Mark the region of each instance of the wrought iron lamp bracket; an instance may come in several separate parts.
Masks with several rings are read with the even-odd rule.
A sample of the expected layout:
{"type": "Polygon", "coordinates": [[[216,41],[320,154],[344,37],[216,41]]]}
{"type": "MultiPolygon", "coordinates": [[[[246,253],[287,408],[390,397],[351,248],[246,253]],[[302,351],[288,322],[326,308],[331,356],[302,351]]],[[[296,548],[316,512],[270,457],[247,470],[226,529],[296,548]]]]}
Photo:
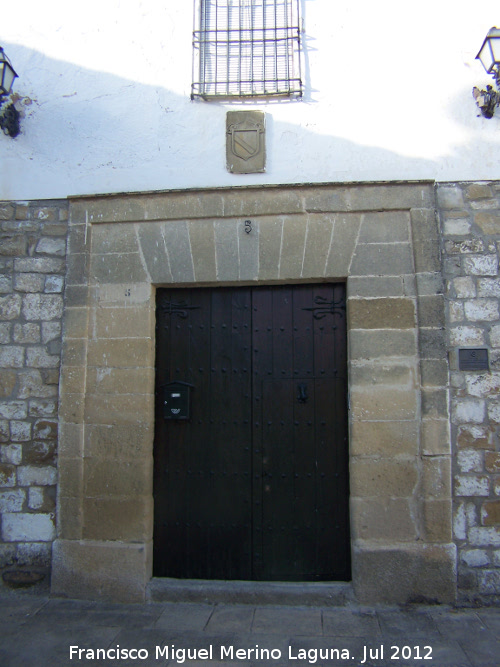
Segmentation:
{"type": "MultiPolygon", "coordinates": [[[[19,135],[20,131],[20,115],[13,102],[3,108],[0,106],[0,127],[5,134],[13,138],[19,135]]],[[[1,96],[0,98],[0,103],[1,105],[1,96]]]]}
{"type": "MultiPolygon", "coordinates": [[[[485,91],[476,87],[473,88],[473,96],[480,111],[482,116],[489,119],[493,117],[496,107],[500,105],[500,93],[490,85],[487,85],[485,91]]],[[[500,89],[498,74],[496,77],[497,85],[500,89]]]]}

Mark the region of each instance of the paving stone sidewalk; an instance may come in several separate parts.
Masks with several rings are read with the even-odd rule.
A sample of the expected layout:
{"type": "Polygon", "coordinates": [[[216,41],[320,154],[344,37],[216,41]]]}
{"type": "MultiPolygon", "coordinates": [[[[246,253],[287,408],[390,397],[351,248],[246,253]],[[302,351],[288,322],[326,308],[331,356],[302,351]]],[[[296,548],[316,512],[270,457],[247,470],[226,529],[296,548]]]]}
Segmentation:
{"type": "Polygon", "coordinates": [[[459,609],[421,606],[408,608],[347,606],[343,607],[313,607],[188,603],[113,604],[57,599],[44,596],[8,593],[0,595],[0,666],[5,667],[62,667],[80,665],[111,667],[118,665],[162,666],[183,664],[211,666],[228,665],[271,667],[283,665],[342,665],[376,667],[417,665],[443,667],[500,667],[500,608],[459,609]]]}

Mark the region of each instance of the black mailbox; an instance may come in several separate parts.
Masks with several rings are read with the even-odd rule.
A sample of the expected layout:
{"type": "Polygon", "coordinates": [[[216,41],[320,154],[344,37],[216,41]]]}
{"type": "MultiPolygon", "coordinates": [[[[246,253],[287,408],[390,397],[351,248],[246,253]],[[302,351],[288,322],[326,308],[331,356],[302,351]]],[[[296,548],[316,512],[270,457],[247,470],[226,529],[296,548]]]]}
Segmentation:
{"type": "Polygon", "coordinates": [[[164,419],[175,420],[187,420],[190,416],[190,390],[194,386],[186,382],[174,381],[163,386],[163,413],[164,419]]]}

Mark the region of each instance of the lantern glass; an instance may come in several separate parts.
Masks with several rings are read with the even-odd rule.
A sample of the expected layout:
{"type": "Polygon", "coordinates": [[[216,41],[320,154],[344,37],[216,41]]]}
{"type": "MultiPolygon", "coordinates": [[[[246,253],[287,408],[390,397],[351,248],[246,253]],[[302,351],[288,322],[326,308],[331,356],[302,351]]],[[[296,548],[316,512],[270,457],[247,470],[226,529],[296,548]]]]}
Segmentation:
{"type": "Polygon", "coordinates": [[[9,60],[0,46],[0,96],[10,94],[13,82],[17,75],[12,66],[9,60]]]}
{"type": "Polygon", "coordinates": [[[500,64],[500,28],[492,27],[489,31],[478,54],[477,54],[476,58],[480,60],[487,73],[494,73],[498,68],[500,64]]]}

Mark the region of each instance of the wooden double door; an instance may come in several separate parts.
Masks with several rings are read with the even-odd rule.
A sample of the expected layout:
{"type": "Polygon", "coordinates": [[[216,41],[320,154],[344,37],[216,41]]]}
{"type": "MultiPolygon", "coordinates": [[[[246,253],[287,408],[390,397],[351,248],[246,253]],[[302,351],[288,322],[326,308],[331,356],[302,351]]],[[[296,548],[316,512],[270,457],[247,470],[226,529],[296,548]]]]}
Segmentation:
{"type": "Polygon", "coordinates": [[[154,536],[154,575],[176,578],[291,581],[349,580],[350,576],[348,497],[347,387],[345,286],[341,284],[281,286],[161,289],[157,290],[156,419],[154,490],[155,517],[154,536]],[[170,396],[181,396],[188,402],[168,413],[170,396]]]}

